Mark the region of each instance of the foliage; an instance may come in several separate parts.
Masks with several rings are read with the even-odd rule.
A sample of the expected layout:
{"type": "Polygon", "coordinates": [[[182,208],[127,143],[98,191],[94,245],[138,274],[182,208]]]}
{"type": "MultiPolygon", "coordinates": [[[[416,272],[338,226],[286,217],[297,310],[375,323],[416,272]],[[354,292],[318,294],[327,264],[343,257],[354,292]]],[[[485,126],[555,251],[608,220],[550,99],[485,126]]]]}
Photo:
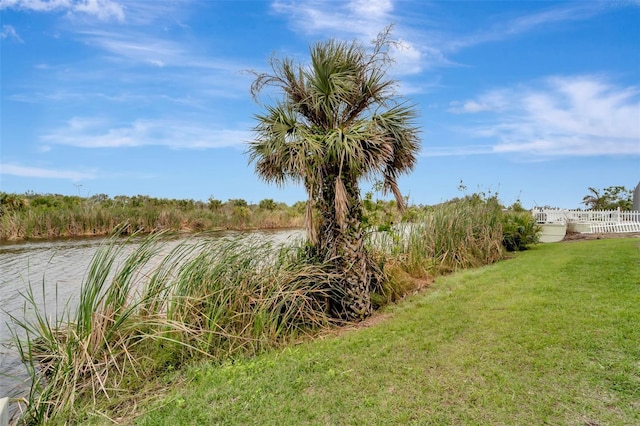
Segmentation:
{"type": "Polygon", "coordinates": [[[211,196],[206,204],[202,201],[163,199],[140,195],[134,196],[116,196],[111,198],[104,193],[87,198],[54,194],[39,194],[31,193],[23,195],[0,193],[0,240],[6,240],[79,236],[109,235],[119,226],[127,224],[126,231],[130,233],[139,232],[151,233],[166,230],[180,231],[178,230],[197,231],[220,229],[254,229],[302,227],[304,213],[283,203],[277,203],[272,200],[267,209],[247,202],[241,199],[231,200],[225,203],[211,196]]]}
{"type": "Polygon", "coordinates": [[[237,360],[223,364],[207,363],[186,370],[179,378],[186,385],[174,386],[166,399],[146,405],[144,416],[135,420],[139,426],[174,424],[325,424],[526,425],[543,424],[566,425],[640,425],[638,406],[639,376],[640,306],[638,302],[638,243],[633,239],[603,240],[542,245],[489,267],[465,271],[437,279],[430,289],[386,310],[367,327],[351,330],[247,360],[237,360]]]}
{"type": "Polygon", "coordinates": [[[506,211],[503,213],[502,224],[503,244],[507,251],[518,251],[525,250],[539,241],[541,231],[541,227],[537,224],[536,220],[530,212],[526,211],[506,211]]]}
{"type": "Polygon", "coordinates": [[[223,202],[222,201],[217,199],[212,196],[210,196],[208,200],[208,206],[210,210],[214,211],[218,211],[223,206],[223,202]]]}
{"type": "Polygon", "coordinates": [[[246,200],[242,199],[230,199],[227,203],[234,207],[248,207],[248,204],[246,200]]]}
{"type": "MultiPolygon", "coordinates": [[[[27,297],[28,309],[36,312],[35,320],[13,318],[27,334],[27,341],[18,339],[19,348],[33,375],[33,384],[26,416],[36,422],[51,421],[60,411],[68,418],[80,421],[85,414],[95,412],[99,400],[105,410],[122,410],[147,381],[162,371],[177,369],[204,357],[220,362],[252,355],[317,333],[336,323],[330,316],[329,304],[342,277],[330,263],[309,263],[308,245],[299,243],[281,247],[256,239],[214,241],[198,236],[171,249],[163,233],[135,240],[112,239],[96,254],[82,288],[80,304],[74,312],[66,312],[57,321],[40,311],[32,297],[27,297]]],[[[495,262],[503,257],[501,222],[502,209],[496,198],[474,195],[418,211],[420,216],[415,223],[397,224],[389,231],[371,231],[367,240],[368,249],[383,278],[370,290],[372,303],[377,308],[399,300],[430,282],[434,276],[451,271],[495,262]]]]}
{"type": "Polygon", "coordinates": [[[80,300],[74,312],[66,311],[57,319],[40,310],[29,286],[26,296],[25,319],[12,317],[24,338],[14,338],[32,376],[32,385],[23,419],[25,423],[48,423],[61,413],[82,422],[78,407],[95,404],[97,400],[132,398],[144,382],[165,369],[178,367],[185,359],[194,360],[205,356],[218,360],[244,355],[251,355],[312,333],[332,323],[325,313],[331,280],[338,279],[322,265],[301,262],[301,248],[296,245],[281,247],[268,241],[229,239],[220,241],[203,239],[181,243],[158,260],[158,254],[163,246],[161,233],[144,238],[132,251],[127,252],[131,239],[122,242],[115,235],[95,255],[81,290],[80,300]],[[26,319],[26,310],[35,310],[35,319],[26,319]]]}
{"type": "Polygon", "coordinates": [[[487,199],[477,196],[466,196],[425,210],[417,221],[396,227],[390,232],[377,233],[372,236],[372,246],[386,250],[388,256],[401,266],[403,270],[416,277],[427,277],[466,268],[492,263],[503,257],[501,220],[502,214],[501,208],[495,196],[487,199]]]}
{"type": "Polygon", "coordinates": [[[288,181],[303,184],[308,196],[305,222],[310,242],[310,256],[321,262],[329,261],[344,278],[339,284],[340,293],[347,297],[333,299],[331,310],[335,316],[360,320],[372,312],[369,297],[371,285],[378,279],[374,266],[363,245],[362,212],[359,186],[360,180],[380,177],[385,190],[393,192],[399,207],[405,206],[397,184],[398,176],[413,169],[419,147],[418,132],[413,123],[416,113],[415,109],[403,101],[393,90],[396,83],[385,75],[389,64],[388,48],[391,44],[388,30],[380,35],[370,51],[360,44],[331,41],[318,43],[311,48],[309,65],[295,64],[291,58],[271,60],[272,73],[257,74],[251,90],[254,97],[267,86],[275,87],[282,97],[275,105],[266,105],[264,113],[256,116],[255,139],[249,146],[250,162],[255,162],[256,171],[264,180],[281,185],[288,181]]]}
{"type": "Polygon", "coordinates": [[[259,202],[258,207],[261,209],[272,211],[276,209],[277,205],[273,199],[264,199],[259,202]]]}
{"type": "Polygon", "coordinates": [[[624,211],[630,211],[633,207],[633,191],[627,189],[623,186],[611,186],[601,190],[590,187],[588,189],[590,193],[584,197],[582,203],[586,205],[589,210],[615,210],[619,208],[624,211]]]}

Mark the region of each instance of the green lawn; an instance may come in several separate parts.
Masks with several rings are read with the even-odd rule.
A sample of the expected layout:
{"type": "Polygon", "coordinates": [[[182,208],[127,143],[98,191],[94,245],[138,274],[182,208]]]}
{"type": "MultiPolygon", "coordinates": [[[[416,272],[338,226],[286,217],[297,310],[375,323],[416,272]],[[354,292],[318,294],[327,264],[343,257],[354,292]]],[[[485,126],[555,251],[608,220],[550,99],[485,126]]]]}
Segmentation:
{"type": "Polygon", "coordinates": [[[541,245],[500,263],[439,278],[428,290],[384,311],[372,327],[348,331],[304,344],[224,366],[206,365],[190,369],[161,404],[146,405],[147,414],[137,419],[139,425],[220,424],[292,425],[297,424],[353,424],[576,425],[640,425],[640,238],[627,238],[541,245]]]}

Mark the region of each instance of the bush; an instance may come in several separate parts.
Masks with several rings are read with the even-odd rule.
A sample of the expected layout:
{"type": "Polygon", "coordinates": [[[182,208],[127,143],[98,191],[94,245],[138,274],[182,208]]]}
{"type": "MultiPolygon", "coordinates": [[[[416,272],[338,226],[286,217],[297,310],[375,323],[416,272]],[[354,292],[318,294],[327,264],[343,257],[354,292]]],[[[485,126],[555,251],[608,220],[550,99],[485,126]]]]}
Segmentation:
{"type": "Polygon", "coordinates": [[[503,239],[502,243],[507,251],[517,251],[526,250],[529,246],[538,242],[541,230],[541,227],[537,224],[535,218],[528,212],[508,211],[503,213],[502,224],[503,239]]]}

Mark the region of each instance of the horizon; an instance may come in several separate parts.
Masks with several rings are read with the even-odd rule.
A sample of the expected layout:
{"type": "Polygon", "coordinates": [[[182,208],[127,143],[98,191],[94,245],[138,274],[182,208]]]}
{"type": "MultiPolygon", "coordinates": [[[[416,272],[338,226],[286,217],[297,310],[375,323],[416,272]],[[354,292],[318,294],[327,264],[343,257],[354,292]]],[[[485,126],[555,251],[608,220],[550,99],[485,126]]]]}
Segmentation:
{"type": "MultiPolygon", "coordinates": [[[[330,39],[368,43],[388,25],[393,25],[392,37],[397,43],[389,76],[398,82],[397,91],[418,108],[422,145],[415,171],[398,179],[400,188],[412,204],[432,205],[475,192],[496,194],[507,207],[519,200],[526,209],[541,206],[580,208],[589,190],[622,185],[632,191],[640,181],[640,25],[640,1],[546,2],[506,2],[334,1],[328,9],[325,1],[254,1],[238,2],[114,0],[0,0],[1,25],[1,115],[0,192],[91,196],[100,194],[205,201],[210,197],[221,200],[243,199],[254,205],[267,198],[290,205],[307,197],[300,185],[270,186],[259,179],[245,153],[255,122],[253,117],[278,96],[263,94],[256,104],[249,93],[252,77],[246,70],[267,71],[270,57],[290,57],[305,64],[310,44],[330,39]]],[[[371,190],[373,183],[365,181],[360,186],[362,195],[371,190]]]]}

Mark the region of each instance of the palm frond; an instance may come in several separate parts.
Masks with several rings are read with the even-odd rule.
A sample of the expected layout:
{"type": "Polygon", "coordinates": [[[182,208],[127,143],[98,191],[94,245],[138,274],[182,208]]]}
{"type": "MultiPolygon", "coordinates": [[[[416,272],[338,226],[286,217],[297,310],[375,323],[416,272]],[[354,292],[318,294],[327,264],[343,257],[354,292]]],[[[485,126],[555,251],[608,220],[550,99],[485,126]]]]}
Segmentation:
{"type": "Polygon", "coordinates": [[[272,74],[257,74],[251,90],[253,95],[268,86],[280,89],[283,98],[276,106],[265,106],[265,113],[256,116],[255,139],[249,146],[250,162],[255,162],[256,171],[264,180],[281,185],[287,181],[304,182],[309,199],[333,210],[320,216],[343,223],[351,212],[349,198],[360,194],[347,194],[345,184],[357,191],[357,180],[381,177],[385,183],[385,189],[393,192],[401,208],[405,205],[397,184],[398,175],[412,170],[416,163],[419,146],[418,130],[414,123],[417,113],[413,106],[405,102],[393,92],[397,82],[387,77],[389,64],[390,27],[378,37],[370,51],[357,42],[348,43],[332,40],[315,44],[310,49],[310,61],[307,65],[297,64],[288,58],[271,60],[272,74]]]}

